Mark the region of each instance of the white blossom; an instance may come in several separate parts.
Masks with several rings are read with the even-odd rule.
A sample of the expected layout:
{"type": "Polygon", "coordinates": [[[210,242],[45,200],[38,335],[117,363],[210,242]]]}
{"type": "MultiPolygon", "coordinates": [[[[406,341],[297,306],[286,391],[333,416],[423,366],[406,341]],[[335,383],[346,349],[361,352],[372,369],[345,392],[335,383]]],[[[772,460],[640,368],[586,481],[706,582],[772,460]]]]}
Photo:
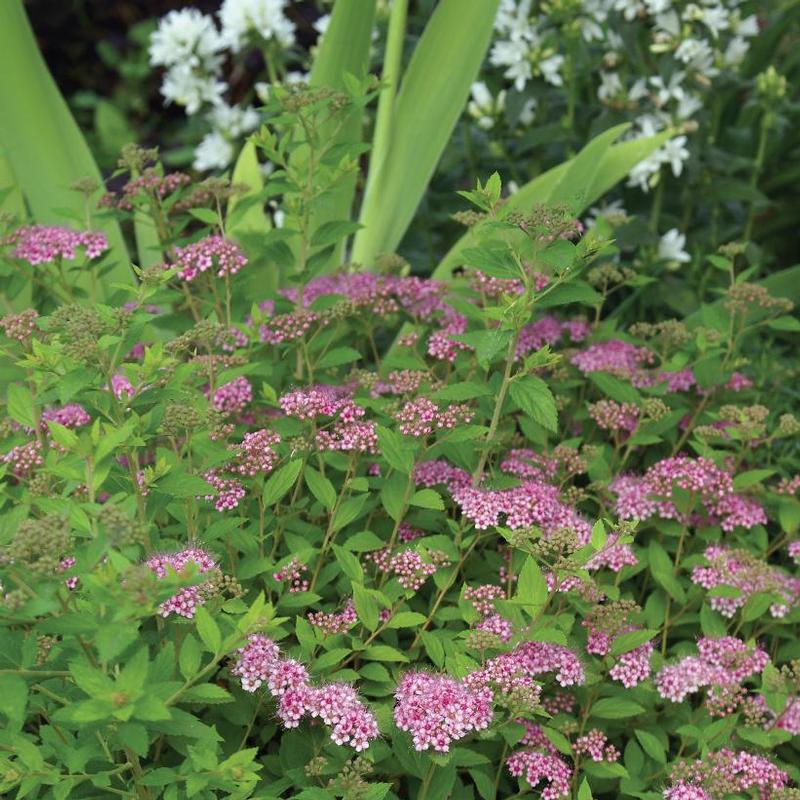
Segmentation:
{"type": "Polygon", "coordinates": [[[161,93],[167,102],[174,102],[178,105],[185,107],[186,113],[190,115],[197,113],[204,104],[215,104],[220,103],[227,86],[224,82],[218,80],[215,76],[196,71],[188,62],[173,66],[165,73],[161,86],[161,93]]]}
{"type": "Polygon", "coordinates": [[[686,240],[686,236],[680,232],[677,228],[673,228],[663,235],[659,241],[658,250],[658,257],[663,260],[677,264],[690,262],[691,257],[685,249],[686,240]]]}
{"type": "Polygon", "coordinates": [[[292,46],[295,40],[295,26],[285,15],[286,0],[224,0],[219,12],[223,39],[233,52],[239,52],[245,45],[251,33],[255,33],[260,38],[267,41],[274,40],[285,48],[292,46]]]}
{"type": "Polygon", "coordinates": [[[555,86],[563,86],[563,79],[560,73],[561,68],[566,58],[558,53],[540,61],[538,66],[545,81],[555,86]]]}
{"type": "Polygon", "coordinates": [[[606,101],[622,94],[623,90],[622,82],[618,73],[601,71],[601,81],[597,93],[598,98],[602,101],[606,101]]]}
{"type": "Polygon", "coordinates": [[[490,130],[494,125],[497,117],[501,115],[505,108],[506,92],[501,90],[496,99],[483,81],[472,83],[471,90],[471,99],[467,106],[468,113],[477,121],[478,126],[485,130],[490,130]]]}
{"type": "Polygon", "coordinates": [[[149,53],[150,63],[155,66],[172,67],[176,66],[200,68],[210,73],[217,70],[221,62],[219,54],[224,45],[212,18],[193,8],[171,11],[159,20],[158,28],[150,37],[149,53]]]}
{"type": "Polygon", "coordinates": [[[234,151],[233,145],[220,133],[215,130],[205,135],[195,150],[193,165],[196,170],[203,171],[226,168],[232,162],[234,151]]]}
{"type": "Polygon", "coordinates": [[[675,177],[679,177],[683,170],[683,164],[689,157],[689,152],[685,145],[687,141],[687,136],[677,136],[667,141],[659,150],[662,163],[669,164],[675,177]]]}

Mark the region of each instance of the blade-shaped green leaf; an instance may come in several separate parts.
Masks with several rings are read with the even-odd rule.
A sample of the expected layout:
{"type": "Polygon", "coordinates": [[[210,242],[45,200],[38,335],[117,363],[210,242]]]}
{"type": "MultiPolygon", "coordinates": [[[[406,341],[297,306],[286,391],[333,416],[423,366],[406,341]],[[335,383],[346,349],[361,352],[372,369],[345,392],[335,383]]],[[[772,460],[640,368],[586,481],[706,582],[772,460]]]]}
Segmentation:
{"type": "MultiPolygon", "coordinates": [[[[0,7],[0,143],[17,177],[28,205],[36,221],[45,224],[76,224],[71,215],[81,218],[84,213],[84,198],[69,188],[74,182],[86,176],[102,179],[85,140],[49,72],[38,48],[21,0],[5,0],[0,7]]],[[[102,286],[110,287],[113,282],[132,282],[133,274],[129,267],[126,248],[119,226],[109,219],[96,223],[108,237],[117,264],[103,277],[102,286]]],[[[82,279],[86,288],[92,283],[88,270],[82,279]]],[[[109,288],[102,294],[112,293],[109,288]]]]}
{"type": "MultiPolygon", "coordinates": [[[[349,73],[360,79],[366,76],[372,37],[376,0],[336,0],[328,26],[317,49],[309,80],[311,87],[325,87],[340,89],[344,87],[344,76],[349,73]]],[[[350,218],[357,179],[355,174],[342,182],[327,196],[324,207],[316,209],[313,219],[313,226],[317,227],[329,221],[350,218]]],[[[362,141],[363,112],[359,109],[352,112],[336,134],[337,144],[362,141]]]]}
{"type": "Polygon", "coordinates": [[[462,0],[442,0],[437,5],[415,49],[402,81],[395,105],[391,135],[386,156],[378,166],[378,177],[370,179],[370,192],[362,204],[360,222],[365,226],[354,238],[353,261],[370,266],[379,253],[394,251],[406,231],[444,149],[463,110],[469,91],[489,46],[493,21],[500,0],[484,0],[469,2],[462,0]]]}
{"type": "MultiPolygon", "coordinates": [[[[579,207],[573,212],[579,214],[629,173],[631,169],[665,142],[671,135],[671,131],[665,131],[654,136],[624,142],[606,147],[604,153],[598,158],[599,163],[592,179],[591,188],[583,197],[579,207]]],[[[591,142],[575,158],[549,170],[530,181],[509,198],[501,213],[529,208],[535,203],[558,202],[568,199],[568,187],[564,183],[563,197],[560,188],[564,178],[576,162],[590,148],[596,153],[593,146],[598,139],[607,137],[605,132],[591,142]]],[[[470,232],[457,241],[435,269],[432,277],[447,281],[455,267],[459,266],[463,249],[472,245],[474,232],[470,232]]]]}
{"type": "MultiPolygon", "coordinates": [[[[18,180],[8,159],[0,151],[0,211],[12,214],[19,219],[25,218],[25,204],[18,180]]],[[[32,298],[32,284],[21,275],[2,287],[2,295],[11,307],[17,311],[30,307],[32,298]]]]}

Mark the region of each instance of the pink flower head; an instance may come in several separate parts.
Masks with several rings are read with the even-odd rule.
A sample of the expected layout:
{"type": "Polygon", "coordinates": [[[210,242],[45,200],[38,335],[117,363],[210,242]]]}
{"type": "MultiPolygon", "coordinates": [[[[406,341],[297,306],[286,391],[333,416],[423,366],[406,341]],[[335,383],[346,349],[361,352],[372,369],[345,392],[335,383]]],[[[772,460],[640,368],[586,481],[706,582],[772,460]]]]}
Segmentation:
{"type": "MultiPolygon", "coordinates": [[[[91,423],[91,418],[84,408],[80,404],[72,403],[59,408],[44,409],[41,416],[43,422],[51,421],[62,425],[68,428],[77,428],[91,423]]],[[[46,431],[46,424],[44,428],[46,431]]]]}
{"type": "Polygon", "coordinates": [[[544,800],[556,800],[570,796],[570,782],[572,775],[572,767],[557,755],[529,750],[515,752],[508,758],[507,763],[510,774],[515,777],[524,777],[531,787],[535,787],[542,781],[546,781],[546,786],[542,789],[541,796],[544,800]]]}
{"type": "Polygon", "coordinates": [[[431,748],[439,752],[448,752],[451,744],[472,732],[487,728],[492,721],[492,692],[484,687],[470,687],[463,682],[444,676],[412,671],[404,675],[395,693],[394,721],[399,729],[410,733],[416,750],[423,751],[431,748]]]}
{"type": "Polygon", "coordinates": [[[203,476],[206,481],[217,490],[217,495],[209,494],[204,496],[204,499],[209,502],[214,502],[216,510],[220,512],[228,511],[237,508],[240,502],[245,496],[245,490],[241,483],[237,480],[232,478],[224,478],[218,475],[215,470],[208,470],[203,476]]]}
{"type": "Polygon", "coordinates": [[[318,628],[326,635],[335,635],[344,633],[358,622],[358,618],[352,598],[346,602],[344,609],[340,612],[325,613],[321,611],[308,613],[308,621],[313,625],[318,628]]]}
{"type": "Polygon", "coordinates": [[[253,396],[252,385],[243,375],[219,387],[214,393],[212,401],[213,408],[219,412],[228,415],[240,412],[252,401],[253,396]]]}
{"type": "MultiPolygon", "coordinates": [[[[221,278],[234,275],[246,265],[248,260],[241,249],[237,244],[218,235],[213,235],[182,247],[175,247],[175,266],[179,267],[178,277],[188,282],[192,281],[200,274],[212,269],[216,271],[216,275],[221,278]]],[[[174,265],[164,265],[169,267],[174,265]]]]}
{"type": "Polygon", "coordinates": [[[428,436],[436,430],[451,429],[462,423],[467,423],[472,419],[473,413],[466,405],[462,404],[451,405],[441,410],[438,405],[424,397],[420,398],[405,403],[395,417],[400,422],[399,431],[407,436],[421,437],[428,436]]]}
{"type": "Polygon", "coordinates": [[[647,348],[640,347],[618,340],[610,340],[603,342],[597,343],[572,356],[571,361],[581,372],[586,373],[597,371],[609,372],[618,376],[629,378],[634,375],[641,366],[648,363],[652,360],[652,355],[647,348]]]}
{"type": "Polygon", "coordinates": [[[32,440],[24,444],[16,446],[2,456],[2,462],[10,465],[13,475],[18,478],[29,476],[37,467],[42,466],[44,462],[41,452],[41,444],[36,440],[32,440]]]}
{"type": "Polygon", "coordinates": [[[84,247],[87,259],[95,259],[109,248],[108,240],[103,233],[87,231],[79,231],[63,226],[53,226],[34,225],[21,227],[14,235],[15,247],[14,256],[34,265],[54,262],[60,259],[75,260],[79,247],[84,247]]]}
{"type": "Polygon", "coordinates": [[[121,374],[116,374],[112,376],[111,383],[111,389],[116,399],[120,401],[125,400],[129,400],[135,394],[136,390],[127,377],[121,374]]]}
{"type": "Polygon", "coordinates": [[[259,474],[266,474],[272,471],[278,460],[278,456],[274,448],[281,442],[279,434],[263,429],[257,431],[245,433],[241,443],[232,447],[235,454],[234,462],[230,465],[230,470],[245,477],[253,477],[259,474]]]}
{"type": "MultiPolygon", "coordinates": [[[[201,574],[217,568],[217,562],[210,554],[201,548],[193,547],[175,553],[156,555],[146,561],[146,566],[160,579],[167,577],[170,568],[180,575],[190,564],[194,565],[201,574]]],[[[173,613],[188,618],[194,618],[196,606],[205,604],[205,600],[201,592],[203,585],[185,587],[159,606],[159,612],[163,618],[173,613]]]]}

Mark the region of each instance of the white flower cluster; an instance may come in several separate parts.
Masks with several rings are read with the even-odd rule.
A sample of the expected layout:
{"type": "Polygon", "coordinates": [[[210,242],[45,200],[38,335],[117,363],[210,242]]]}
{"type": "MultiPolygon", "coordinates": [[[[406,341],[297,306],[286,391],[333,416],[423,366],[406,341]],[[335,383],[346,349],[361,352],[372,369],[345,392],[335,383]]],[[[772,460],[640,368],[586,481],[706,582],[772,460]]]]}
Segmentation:
{"type": "Polygon", "coordinates": [[[253,107],[229,105],[224,98],[229,86],[222,79],[222,69],[226,51],[237,54],[250,45],[274,44],[283,49],[292,47],[295,37],[294,25],[284,13],[289,0],[224,0],[218,12],[219,27],[213,17],[193,8],[172,11],[159,20],[158,28],[151,37],[149,51],[151,65],[166,68],[160,91],[167,102],[183,106],[188,115],[204,112],[210,130],[195,149],[194,168],[203,171],[228,167],[234,157],[234,141],[258,125],[260,117],[253,107]]]}
{"type": "MultiPolygon", "coordinates": [[[[502,0],[495,22],[495,40],[488,59],[491,65],[502,69],[502,75],[518,93],[538,79],[555,87],[564,86],[566,58],[559,50],[567,48],[567,28],[578,31],[586,46],[597,59],[597,96],[601,103],[630,113],[634,123],[632,136],[647,136],[670,127],[683,125],[703,107],[703,95],[723,69],[735,69],[745,57],[751,40],[759,32],[756,16],[744,14],[742,0],[580,0],[561,5],[561,14],[552,13],[553,5],[533,0],[502,0]],[[631,42],[650,41],[647,62],[638,57],[631,42]]],[[[646,191],[657,182],[661,166],[668,165],[677,178],[689,156],[686,136],[676,136],[633,169],[628,183],[646,191]]],[[[505,89],[496,100],[485,87],[474,93],[469,112],[485,129],[497,115],[497,107],[506,104],[505,89]]],[[[520,124],[528,125],[533,113],[520,124]]]]}

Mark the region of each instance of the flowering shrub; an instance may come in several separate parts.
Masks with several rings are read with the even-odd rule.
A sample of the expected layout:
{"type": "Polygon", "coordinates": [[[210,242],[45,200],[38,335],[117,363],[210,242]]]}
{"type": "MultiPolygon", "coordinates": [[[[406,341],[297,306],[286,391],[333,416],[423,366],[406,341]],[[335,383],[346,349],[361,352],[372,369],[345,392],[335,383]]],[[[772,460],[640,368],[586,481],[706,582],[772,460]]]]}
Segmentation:
{"type": "MultiPolygon", "coordinates": [[[[261,134],[261,145],[283,160],[298,225],[260,237],[229,235],[248,208],[241,188],[221,180],[196,186],[134,149],[125,154],[129,183],[100,201],[102,211],[124,221],[148,216],[158,234],[159,259],[118,304],[87,304],[75,276],[103,254],[107,243],[90,231],[11,225],[1,242],[6,267],[54,289],[38,307],[3,317],[2,368],[7,387],[2,432],[0,562],[2,634],[0,788],[11,797],[421,798],[540,796],[544,798],[789,798],[798,796],[797,740],[800,730],[800,655],[792,629],[800,617],[797,432],[782,361],[798,328],[790,300],[770,293],[733,244],[710,256],[709,300],[686,320],[636,313],[660,292],[643,274],[623,273],[609,223],[584,227],[566,203],[506,213],[497,175],[465,194],[470,242],[452,283],[412,276],[401,257],[384,256],[373,272],[329,264],[350,223],[311,223],[316,199],[351,170],[334,159],[317,172],[288,151],[280,130],[261,134]]],[[[314,133],[317,116],[349,98],[287,93],[314,133]]]]}

